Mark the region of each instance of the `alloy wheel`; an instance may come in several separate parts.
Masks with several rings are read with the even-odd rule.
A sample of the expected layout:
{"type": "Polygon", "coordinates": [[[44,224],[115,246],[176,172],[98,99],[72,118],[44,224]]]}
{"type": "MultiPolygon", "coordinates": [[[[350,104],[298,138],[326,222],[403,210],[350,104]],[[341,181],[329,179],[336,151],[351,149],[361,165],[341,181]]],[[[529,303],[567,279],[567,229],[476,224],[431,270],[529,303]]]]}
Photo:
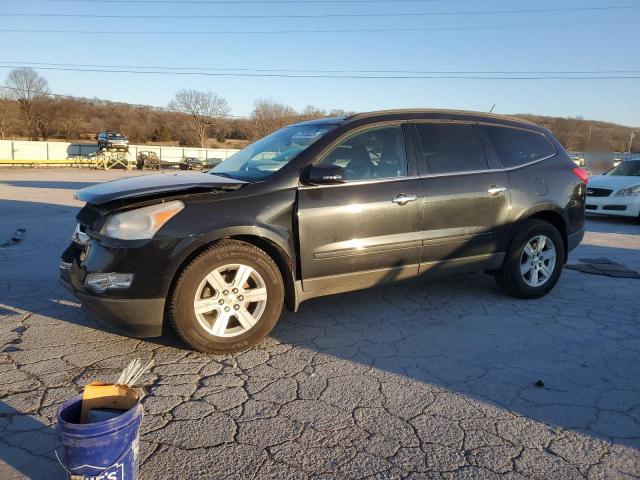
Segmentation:
{"type": "Polygon", "coordinates": [[[537,235],[529,240],[526,244],[521,257],[520,266],[520,270],[522,277],[529,286],[534,287],[539,287],[547,283],[551,277],[554,271],[556,263],[556,249],[552,240],[548,237],[544,235],[537,235]]]}
{"type": "Polygon", "coordinates": [[[194,302],[194,311],[199,324],[207,333],[219,337],[234,337],[247,332],[257,324],[265,310],[267,302],[267,292],[265,283],[261,275],[250,266],[242,264],[230,264],[214,269],[201,282],[196,291],[194,302]]]}

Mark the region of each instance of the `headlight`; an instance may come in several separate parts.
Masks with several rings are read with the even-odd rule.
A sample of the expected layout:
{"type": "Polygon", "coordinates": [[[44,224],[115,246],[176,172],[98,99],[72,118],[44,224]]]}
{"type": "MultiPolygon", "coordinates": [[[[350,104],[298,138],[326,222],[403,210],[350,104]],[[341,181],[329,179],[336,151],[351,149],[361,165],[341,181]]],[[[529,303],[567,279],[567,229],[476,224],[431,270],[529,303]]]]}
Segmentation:
{"type": "Polygon", "coordinates": [[[640,185],[636,185],[631,187],[619,190],[615,195],[616,197],[629,196],[636,196],[640,195],[640,185]]]}
{"type": "Polygon", "coordinates": [[[161,227],[184,208],[184,204],[180,201],[171,201],[112,215],[108,218],[100,233],[111,238],[126,240],[151,239],[161,227]]]}

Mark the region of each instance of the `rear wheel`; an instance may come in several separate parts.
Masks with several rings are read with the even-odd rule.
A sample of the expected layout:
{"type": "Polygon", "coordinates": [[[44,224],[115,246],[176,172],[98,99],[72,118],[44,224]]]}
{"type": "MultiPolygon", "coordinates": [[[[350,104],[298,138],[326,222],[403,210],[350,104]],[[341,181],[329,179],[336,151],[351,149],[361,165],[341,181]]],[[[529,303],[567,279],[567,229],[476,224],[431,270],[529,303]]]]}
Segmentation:
{"type": "Polygon", "coordinates": [[[563,268],[565,251],[561,235],[553,225],[540,220],[528,220],[522,226],[515,236],[509,249],[503,266],[495,272],[495,277],[498,284],[506,293],[514,297],[529,299],[542,297],[548,293],[556,284],[563,268]]]}
{"type": "Polygon", "coordinates": [[[212,353],[226,353],[246,349],[257,343],[270,333],[282,312],[284,297],[284,286],[279,270],[271,258],[261,250],[244,242],[226,240],[220,242],[197,257],[184,269],[173,291],[168,311],[171,323],[178,334],[196,350],[212,353]]]}

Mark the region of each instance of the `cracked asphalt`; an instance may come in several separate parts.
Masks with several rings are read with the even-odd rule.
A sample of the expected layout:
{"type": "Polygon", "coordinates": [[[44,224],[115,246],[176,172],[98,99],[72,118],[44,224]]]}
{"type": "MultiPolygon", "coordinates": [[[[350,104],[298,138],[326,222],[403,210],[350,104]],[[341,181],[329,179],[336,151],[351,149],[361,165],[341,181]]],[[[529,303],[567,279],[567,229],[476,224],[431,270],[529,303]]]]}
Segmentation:
{"type": "MultiPolygon", "coordinates": [[[[554,291],[541,300],[521,301],[504,296],[487,275],[471,274],[429,283],[418,279],[370,290],[316,299],[303,304],[299,314],[285,314],[270,337],[258,347],[236,355],[214,356],[189,351],[171,334],[148,340],[130,339],[100,328],[56,282],[59,256],[69,241],[79,203],[71,198],[75,190],[91,183],[130,174],[70,169],[0,169],[0,352],[0,478],[65,478],[52,453],[56,408],[94,378],[112,382],[131,358],[153,359],[156,365],[143,377],[145,414],[141,435],[141,478],[256,478],[567,479],[640,479],[640,280],[610,278],[566,270],[554,291]]],[[[589,219],[586,239],[570,258],[605,257],[640,270],[640,225],[621,219],[589,219]]]]}

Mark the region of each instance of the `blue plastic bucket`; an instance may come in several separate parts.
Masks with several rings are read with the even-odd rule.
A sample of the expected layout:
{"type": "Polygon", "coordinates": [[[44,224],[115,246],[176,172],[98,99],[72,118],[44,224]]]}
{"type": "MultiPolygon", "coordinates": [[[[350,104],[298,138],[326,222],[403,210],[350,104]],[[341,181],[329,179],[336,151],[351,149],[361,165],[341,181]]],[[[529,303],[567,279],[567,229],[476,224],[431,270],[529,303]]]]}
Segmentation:
{"type": "Polygon", "coordinates": [[[79,423],[82,403],[82,394],[64,402],[57,412],[57,421],[54,440],[56,456],[69,475],[98,480],[132,480],[137,478],[139,463],[138,449],[139,443],[139,430],[143,415],[143,408],[139,402],[131,409],[112,419],[100,422],[84,424],[79,423]]]}

